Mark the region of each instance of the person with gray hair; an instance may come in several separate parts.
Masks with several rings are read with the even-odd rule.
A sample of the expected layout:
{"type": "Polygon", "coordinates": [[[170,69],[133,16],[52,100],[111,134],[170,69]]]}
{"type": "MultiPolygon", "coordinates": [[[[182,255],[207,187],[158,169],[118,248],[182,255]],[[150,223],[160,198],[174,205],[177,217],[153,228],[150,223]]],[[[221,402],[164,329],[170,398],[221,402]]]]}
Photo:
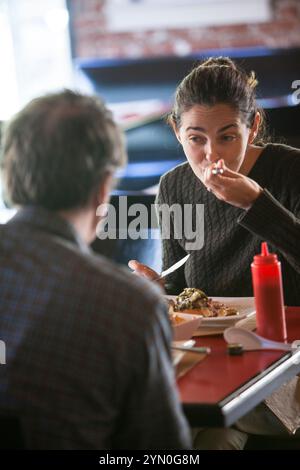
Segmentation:
{"type": "Polygon", "coordinates": [[[97,207],[108,202],[115,170],[126,163],[126,155],[122,134],[115,123],[110,112],[100,99],[66,90],[35,99],[16,115],[4,130],[2,144],[2,173],[6,200],[18,207],[17,213],[7,224],[0,226],[0,324],[1,338],[6,344],[6,365],[1,367],[0,396],[0,410],[17,416],[21,427],[24,449],[181,449],[190,447],[190,434],[178,399],[170,352],[171,330],[165,303],[158,288],[98,255],[92,254],[88,246],[95,237],[98,222],[97,207]]]}

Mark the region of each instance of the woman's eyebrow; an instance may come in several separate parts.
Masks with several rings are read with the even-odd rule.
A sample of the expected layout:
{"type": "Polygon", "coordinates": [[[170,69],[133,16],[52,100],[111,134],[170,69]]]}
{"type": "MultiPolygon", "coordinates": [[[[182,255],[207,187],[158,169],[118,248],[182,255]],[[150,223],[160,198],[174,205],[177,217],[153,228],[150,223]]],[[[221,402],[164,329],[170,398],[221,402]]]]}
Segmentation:
{"type": "MultiPolygon", "coordinates": [[[[190,126],[186,128],[186,131],[190,130],[194,130],[206,133],[208,131],[204,128],[199,126],[190,126]]],[[[235,123],[231,123],[221,128],[217,131],[219,133],[224,131],[230,128],[231,127],[237,128],[239,126],[235,123]]]]}
{"type": "Polygon", "coordinates": [[[218,133],[222,132],[232,127],[236,128],[239,126],[235,123],[230,123],[232,124],[229,124],[223,127],[218,130],[218,133]]]}
{"type": "Polygon", "coordinates": [[[186,128],[186,131],[190,130],[194,130],[202,132],[206,132],[207,131],[203,128],[198,126],[193,127],[195,126],[190,126],[186,128]]]}

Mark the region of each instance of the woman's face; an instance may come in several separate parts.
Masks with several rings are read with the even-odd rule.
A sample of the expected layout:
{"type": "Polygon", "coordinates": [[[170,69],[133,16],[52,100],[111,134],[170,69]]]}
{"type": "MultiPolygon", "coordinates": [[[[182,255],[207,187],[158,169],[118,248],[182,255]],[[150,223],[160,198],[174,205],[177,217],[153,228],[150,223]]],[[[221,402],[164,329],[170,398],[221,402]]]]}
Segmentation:
{"type": "Polygon", "coordinates": [[[227,167],[232,170],[238,172],[243,164],[248,145],[253,139],[256,129],[250,129],[242,122],[238,112],[228,105],[224,104],[218,104],[213,106],[195,105],[187,111],[182,114],[180,128],[175,130],[176,135],[182,146],[188,161],[195,174],[203,181],[205,171],[212,163],[216,163],[219,159],[223,159],[227,167]]]}

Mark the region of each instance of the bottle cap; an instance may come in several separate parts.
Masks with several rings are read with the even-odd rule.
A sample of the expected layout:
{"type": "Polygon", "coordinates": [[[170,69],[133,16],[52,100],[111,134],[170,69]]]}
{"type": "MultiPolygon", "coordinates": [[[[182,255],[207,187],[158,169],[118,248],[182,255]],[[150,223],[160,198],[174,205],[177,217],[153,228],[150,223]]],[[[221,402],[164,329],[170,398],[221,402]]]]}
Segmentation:
{"type": "Polygon", "coordinates": [[[244,351],[243,346],[242,344],[238,343],[229,343],[227,346],[227,351],[229,355],[242,355],[244,351]]]}
{"type": "Polygon", "coordinates": [[[257,264],[261,265],[264,264],[270,264],[278,262],[278,259],[276,254],[274,253],[269,253],[268,246],[266,242],[262,242],[261,247],[261,254],[257,255],[254,256],[254,263],[257,264]]]}

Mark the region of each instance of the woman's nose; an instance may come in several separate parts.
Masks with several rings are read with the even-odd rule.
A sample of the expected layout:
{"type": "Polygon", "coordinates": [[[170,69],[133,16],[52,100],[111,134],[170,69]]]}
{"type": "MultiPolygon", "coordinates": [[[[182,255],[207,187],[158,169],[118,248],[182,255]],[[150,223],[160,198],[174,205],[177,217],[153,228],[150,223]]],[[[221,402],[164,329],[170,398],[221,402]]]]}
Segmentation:
{"type": "Polygon", "coordinates": [[[210,163],[214,163],[218,161],[219,159],[219,157],[215,149],[211,144],[207,144],[205,150],[205,159],[210,163]]]}

